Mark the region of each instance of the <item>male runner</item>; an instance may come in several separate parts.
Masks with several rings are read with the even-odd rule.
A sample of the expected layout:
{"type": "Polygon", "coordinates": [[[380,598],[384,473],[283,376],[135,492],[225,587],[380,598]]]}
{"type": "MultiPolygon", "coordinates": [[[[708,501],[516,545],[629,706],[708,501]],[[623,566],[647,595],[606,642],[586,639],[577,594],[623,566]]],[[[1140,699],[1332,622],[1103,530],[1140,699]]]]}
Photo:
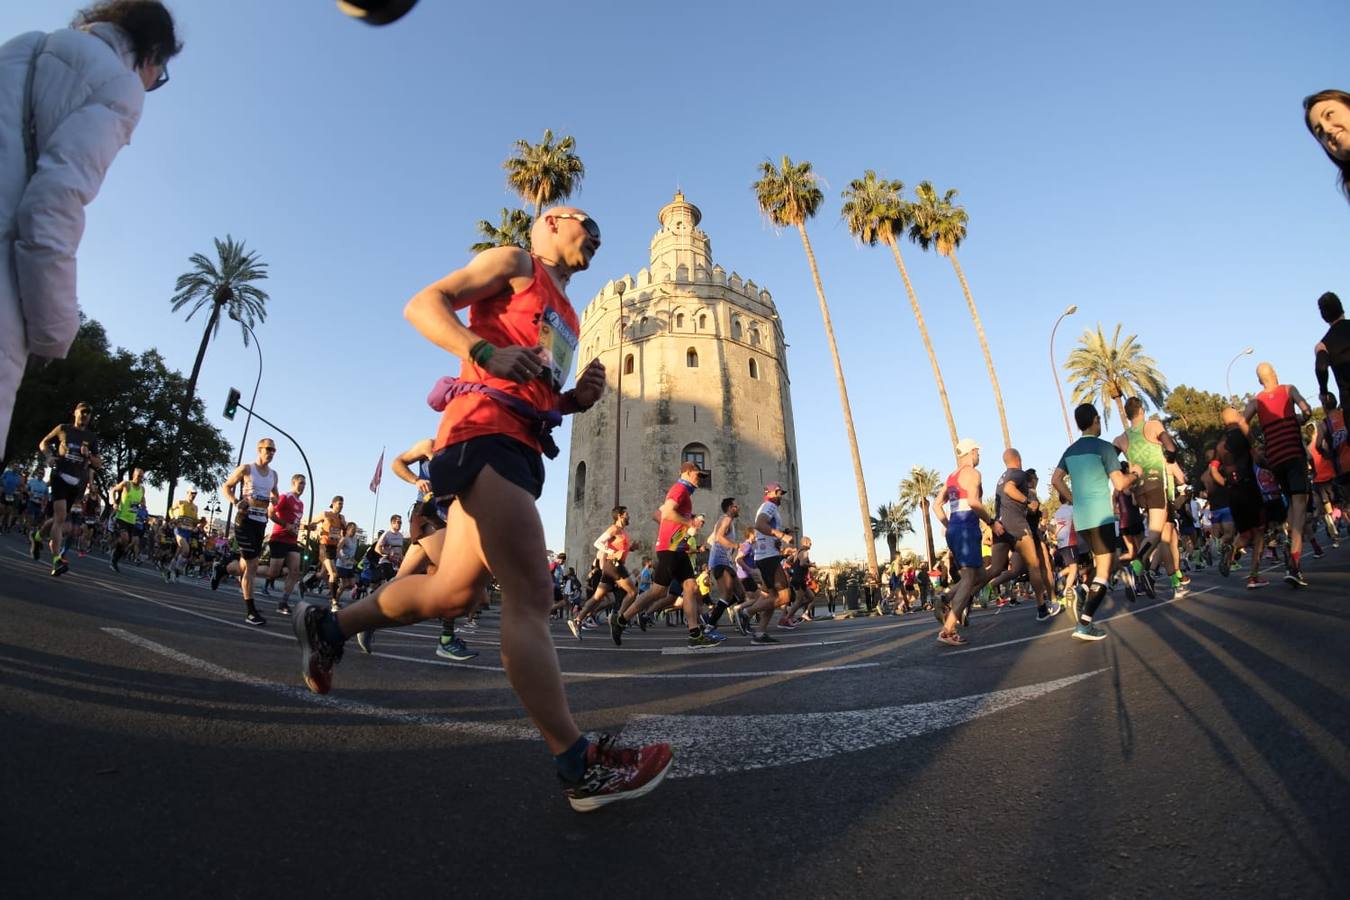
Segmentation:
{"type": "Polygon", "coordinates": [[[49,501],[49,486],[42,478],[40,469],[34,469],[26,483],[27,495],[24,514],[24,522],[25,530],[36,529],[40,526],[46,517],[46,513],[49,501]]]}
{"type": "Polygon", "coordinates": [[[1022,560],[1038,603],[1037,621],[1045,621],[1060,613],[1061,607],[1051,599],[1051,586],[1046,584],[1038,547],[1039,539],[1028,520],[1029,504],[1036,502],[1027,473],[1023,469],[1020,451],[1008,447],[1002,457],[1006,468],[996,485],[995,502],[994,539],[988,576],[996,576],[993,583],[997,585],[1017,575],[1010,558],[1014,554],[1022,560]]]}
{"type": "Polygon", "coordinates": [[[447,553],[434,575],[395,579],[373,595],[334,614],[303,602],[295,621],[305,683],[317,693],[327,693],[346,638],[361,631],[468,612],[495,576],[502,589],[501,627],[502,659],[512,686],[550,749],[569,804],[580,812],[647,793],[664,778],[673,756],[667,743],[624,749],[608,736],[592,743],[577,728],[568,706],[547,619],[552,594],[543,529],[535,503],[543,487],[542,452],[558,450],[548,432],[558,415],[588,410],[603,394],[606,372],[597,359],[586,366],[573,391],[561,391],[577,346],[578,319],[564,292],[572,273],[586,268],[600,241],[599,227],[580,209],[550,208],[536,220],[531,233],[532,253],[510,246],[478,253],[466,265],[416,294],[404,314],[431,343],[464,360],[460,376],[437,401],[445,408],[430,472],[434,495],[456,497],[448,512],[447,553]],[[456,310],[470,309],[468,328],[459,320],[456,310]]]}
{"type": "Polygon", "coordinates": [[[1209,503],[1212,535],[1220,541],[1219,573],[1225,578],[1230,575],[1234,554],[1235,527],[1231,507],[1231,492],[1223,475],[1217,453],[1217,445],[1206,449],[1206,466],[1200,478],[1209,503]]]}
{"type": "Polygon", "coordinates": [[[258,612],[254,603],[255,580],[269,511],[279,499],[277,487],[278,477],[271,465],[277,451],[273,438],[262,438],[257,445],[257,461],[237,467],[222,485],[221,492],[230,509],[235,509],[235,537],[239,550],[239,560],[231,562],[222,559],[216,563],[211,582],[211,589],[215,591],[226,574],[240,577],[241,590],[247,611],[244,623],[257,627],[265,626],[266,621],[258,612]],[[235,487],[240,487],[241,493],[237,496],[235,487]]]}
{"type": "Polygon", "coordinates": [[[1288,505],[1287,519],[1289,527],[1289,558],[1284,580],[1293,587],[1299,588],[1308,586],[1301,572],[1303,533],[1309,494],[1308,462],[1300,431],[1302,421],[1312,417],[1311,407],[1294,386],[1280,383],[1272,366],[1266,361],[1257,366],[1257,375],[1263,389],[1249,401],[1242,414],[1243,421],[1250,422],[1253,417],[1259,421],[1263,438],[1265,464],[1278,481],[1288,505]]]}
{"type": "Polygon", "coordinates": [[[1310,526],[1320,517],[1333,548],[1339,547],[1339,536],[1334,514],[1336,503],[1336,466],[1326,419],[1313,423],[1308,423],[1303,430],[1307,435],[1306,451],[1311,462],[1312,476],[1312,501],[1316,509],[1315,514],[1307,516],[1310,526]]]}
{"type": "Polygon", "coordinates": [[[55,426],[38,444],[38,452],[48,454],[54,445],[56,457],[50,485],[51,515],[32,535],[31,550],[33,560],[40,559],[42,536],[48,536],[48,546],[53,558],[51,576],[59,576],[70,570],[63,554],[66,518],[71,505],[81,502],[92,469],[102,469],[98,437],[90,430],[93,414],[91,405],[82,401],[74,408],[73,423],[55,426]]]}
{"type": "MultiPolygon", "coordinates": [[[[345,518],[342,514],[345,502],[344,498],[339,495],[333,498],[329,509],[322,511],[314,524],[319,533],[319,564],[328,581],[330,609],[335,612],[338,608],[337,595],[340,588],[340,580],[336,571],[337,548],[342,539],[346,524],[345,518]]],[[[378,558],[376,562],[377,572],[382,580],[391,579],[396,570],[394,567],[380,565],[384,560],[378,546],[379,541],[383,539],[384,531],[372,547],[378,558]]],[[[400,533],[398,540],[401,553],[402,537],[400,533]]]]}
{"type": "Polygon", "coordinates": [[[1066,449],[1053,474],[1052,483],[1063,499],[1073,507],[1073,521],[1078,541],[1090,549],[1095,575],[1086,598],[1077,611],[1078,625],[1071,634],[1076,640],[1097,641],[1108,636],[1105,631],[1093,624],[1093,617],[1107,593],[1110,578],[1117,561],[1116,542],[1116,519],[1111,501],[1111,489],[1124,490],[1138,481],[1143,472],[1141,465],[1133,464],[1129,475],[1120,471],[1117,447],[1101,439],[1101,420],[1093,404],[1082,404],[1075,408],[1074,418],[1083,436],[1066,449]]]}
{"type": "MultiPolygon", "coordinates": [[[[712,531],[709,541],[709,566],[712,578],[719,585],[720,597],[709,623],[715,628],[722,612],[730,608],[733,622],[742,635],[751,636],[752,627],[747,606],[752,610],[758,610],[759,598],[752,604],[748,603],[744,577],[738,573],[738,558],[741,547],[736,540],[737,532],[736,523],[739,513],[739,506],[735,497],[723,498],[720,506],[722,514],[712,531]]],[[[767,611],[771,612],[772,604],[767,604],[767,611]]]]}
{"type": "Polygon", "coordinates": [[[575,617],[568,617],[569,630],[579,639],[581,621],[606,607],[606,598],[616,590],[623,590],[623,598],[612,601],[616,604],[613,612],[609,617],[609,626],[612,639],[616,645],[621,645],[623,628],[619,621],[619,613],[627,600],[636,597],[638,593],[626,565],[626,560],[633,543],[627,531],[630,518],[626,507],[616,506],[612,511],[612,524],[593,542],[597,553],[596,559],[601,568],[601,580],[594,594],[578,611],[575,617]]]}
{"type": "Polygon", "coordinates": [[[190,561],[192,553],[192,544],[195,538],[199,514],[195,501],[198,492],[192,487],[186,491],[185,497],[170,510],[169,517],[173,524],[173,533],[176,546],[176,551],[169,566],[164,567],[164,581],[180,577],[184,566],[190,561]]]}
{"type": "Polygon", "coordinates": [[[0,532],[8,532],[16,523],[21,512],[20,505],[20,491],[23,481],[17,462],[11,462],[0,477],[0,532]]]}
{"type": "Polygon", "coordinates": [[[982,502],[982,488],[978,467],[980,460],[980,446],[971,438],[959,440],[956,448],[958,468],[950,474],[935,496],[933,505],[946,531],[946,540],[954,565],[959,571],[959,580],[949,605],[945,600],[939,604],[936,613],[942,624],[937,640],[955,647],[969,643],[957,630],[975,593],[987,580],[982,547],[981,521],[992,526],[993,517],[982,502]]]}
{"type": "MultiPolygon", "coordinates": [[[[1321,399],[1326,415],[1319,427],[1322,433],[1323,449],[1330,459],[1335,471],[1335,488],[1339,495],[1338,501],[1343,520],[1350,515],[1350,437],[1344,411],[1333,394],[1324,393],[1321,399]]],[[[1334,539],[1338,544],[1339,528],[1333,531],[1334,539]]]]}
{"type": "Polygon", "coordinates": [[[272,524],[268,542],[270,561],[267,570],[258,573],[265,581],[284,576],[282,596],[277,606],[277,613],[282,616],[291,616],[290,598],[302,575],[302,554],[299,535],[304,513],[303,493],[307,485],[307,476],[297,473],[292,476],[290,491],[279,496],[269,509],[268,517],[272,524]]]}
{"type": "Polygon", "coordinates": [[[1264,502],[1255,471],[1252,448],[1248,436],[1248,424],[1238,411],[1230,407],[1223,410],[1221,414],[1225,429],[1217,444],[1215,460],[1219,464],[1212,469],[1213,478],[1229,491],[1229,504],[1236,536],[1234,552],[1247,547],[1250,551],[1250,572],[1247,581],[1247,589],[1258,589],[1270,583],[1260,576],[1260,564],[1264,549],[1264,502]]]}
{"type": "MultiPolygon", "coordinates": [[[[403,522],[401,514],[393,514],[389,521],[389,526],[374,544],[379,558],[377,565],[380,570],[382,580],[391,580],[395,577],[404,558],[405,546],[405,536],[401,530],[403,522]]],[[[333,577],[337,580],[336,566],[334,565],[333,577]]]]}
{"type": "Polygon", "coordinates": [[[1315,346],[1315,372],[1319,387],[1319,395],[1328,394],[1328,373],[1334,375],[1340,402],[1343,407],[1348,401],[1347,396],[1350,391],[1350,323],[1345,318],[1342,303],[1336,294],[1327,292],[1320,297],[1318,303],[1320,315],[1329,327],[1323,338],[1315,346]]]}
{"type": "Polygon", "coordinates": [[[1151,598],[1156,596],[1150,569],[1153,550],[1164,547],[1164,566],[1169,575],[1174,599],[1185,595],[1184,580],[1176,554],[1172,549],[1175,531],[1170,520],[1169,509],[1175,494],[1175,485],[1168,467],[1166,453],[1177,453],[1178,445],[1157,417],[1146,419],[1142,399],[1130,396],[1123,405],[1127,423],[1125,431],[1115,439],[1114,445],[1126,457],[1132,468],[1137,467],[1143,472],[1132,492],[1145,516],[1145,535],[1131,562],[1136,581],[1151,598]]]}

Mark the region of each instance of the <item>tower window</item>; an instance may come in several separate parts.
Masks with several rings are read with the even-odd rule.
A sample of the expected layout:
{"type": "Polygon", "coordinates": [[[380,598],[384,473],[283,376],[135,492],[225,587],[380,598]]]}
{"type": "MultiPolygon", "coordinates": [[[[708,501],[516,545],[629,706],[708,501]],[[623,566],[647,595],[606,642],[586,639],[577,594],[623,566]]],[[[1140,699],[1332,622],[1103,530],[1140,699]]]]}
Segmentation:
{"type": "Polygon", "coordinates": [[[676,313],[675,326],[678,329],[683,329],[685,326],[685,317],[683,313],[676,313]]]}
{"type": "Polygon", "coordinates": [[[692,443],[684,447],[681,458],[683,462],[691,462],[699,467],[701,474],[701,488],[708,489],[712,487],[712,473],[709,465],[710,455],[706,446],[699,443],[692,443]]]}
{"type": "Polygon", "coordinates": [[[686,366],[690,368],[695,368],[699,367],[699,361],[697,351],[691,347],[686,351],[686,366]]]}
{"type": "Polygon", "coordinates": [[[586,481],[586,463],[583,461],[577,464],[574,482],[574,503],[581,504],[584,498],[586,481]]]}
{"type": "Polygon", "coordinates": [[[630,375],[634,373],[634,367],[635,363],[633,354],[627,354],[624,361],[623,374],[630,375]]]}
{"type": "Polygon", "coordinates": [[[706,330],[708,326],[706,314],[700,314],[698,321],[698,329],[701,331],[706,330]]]}
{"type": "Polygon", "coordinates": [[[732,339],[739,341],[743,339],[743,331],[741,323],[737,317],[732,320],[732,339]]]}
{"type": "Polygon", "coordinates": [[[749,360],[749,374],[752,379],[758,379],[759,375],[757,361],[753,358],[749,360]]]}
{"type": "Polygon", "coordinates": [[[750,325],[750,342],[752,346],[760,346],[761,341],[760,338],[760,333],[757,325],[750,325]]]}

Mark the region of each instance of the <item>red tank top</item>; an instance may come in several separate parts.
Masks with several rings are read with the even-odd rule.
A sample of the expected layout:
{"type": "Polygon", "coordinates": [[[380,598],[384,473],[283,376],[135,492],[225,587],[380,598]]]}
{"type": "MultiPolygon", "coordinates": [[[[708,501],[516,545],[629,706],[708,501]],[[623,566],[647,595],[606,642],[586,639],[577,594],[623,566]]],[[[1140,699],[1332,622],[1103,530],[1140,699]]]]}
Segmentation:
{"type": "Polygon", "coordinates": [[[1339,474],[1350,474],[1350,436],[1347,432],[1344,410],[1338,408],[1328,412],[1326,422],[1332,448],[1332,458],[1339,474]]]}
{"type": "MultiPolygon", "coordinates": [[[[492,376],[472,362],[464,361],[459,377],[462,381],[481,382],[522,399],[541,410],[557,409],[562,386],[569,376],[574,363],[579,323],[570,301],[558,290],[538,259],[532,256],[534,277],[530,284],[517,294],[504,293],[469,304],[468,328],[496,346],[542,346],[547,367],[541,376],[524,385],[492,376]]],[[[445,407],[435,442],[436,450],[483,435],[500,434],[513,438],[541,453],[541,448],[531,423],[527,423],[496,401],[482,394],[472,393],[457,397],[445,407]]]]}
{"type": "Polygon", "coordinates": [[[1295,408],[1287,385],[1279,385],[1269,391],[1263,391],[1256,395],[1258,418],[1261,426],[1267,466],[1278,467],[1303,458],[1304,446],[1295,416],[1295,408]]]}
{"type": "Polygon", "coordinates": [[[1306,446],[1313,465],[1313,481],[1318,484],[1327,483],[1333,481],[1336,475],[1335,468],[1330,458],[1322,454],[1318,448],[1316,438],[1306,446]]]}

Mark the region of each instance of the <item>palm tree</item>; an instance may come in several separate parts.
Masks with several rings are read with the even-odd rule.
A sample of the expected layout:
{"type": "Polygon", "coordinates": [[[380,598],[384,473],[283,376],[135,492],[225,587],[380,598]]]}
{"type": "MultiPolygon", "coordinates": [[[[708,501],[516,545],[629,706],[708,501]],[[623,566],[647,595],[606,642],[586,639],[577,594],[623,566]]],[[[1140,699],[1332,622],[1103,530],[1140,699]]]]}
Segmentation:
{"type": "Polygon", "coordinates": [[[884,538],[887,543],[890,561],[894,561],[897,555],[899,539],[914,531],[911,519],[914,507],[902,499],[898,503],[882,504],[877,508],[875,517],[871,519],[873,533],[884,538]]]}
{"type": "Polygon", "coordinates": [[[542,142],[534,146],[522,139],[516,141],[514,155],[506,160],[503,166],[507,173],[507,183],[527,203],[533,204],[535,218],[539,217],[545,203],[566,199],[577,189],[585,174],[584,165],[574,152],[575,140],[570,136],[565,136],[555,144],[552,131],[546,129],[542,142]]]}
{"type": "Polygon", "coordinates": [[[878,583],[879,574],[866,489],[847,388],[827,303],[813,250],[805,228],[805,222],[814,216],[824,199],[809,161],[795,164],[785,155],[779,169],[769,160],[761,164],[761,176],[753,185],[760,211],[777,227],[796,227],[800,235],[819,302],[829,348],[833,360],[854,470],[870,576],[874,584],[878,583]]]}
{"type": "Polygon", "coordinates": [[[495,226],[488,220],[479,220],[476,226],[477,231],[485,239],[471,245],[469,249],[475,253],[498,247],[513,246],[528,250],[531,246],[531,230],[534,219],[528,212],[518,209],[502,208],[500,224],[495,226]]]}
{"type": "Polygon", "coordinates": [[[845,201],[841,215],[851,234],[867,246],[874,246],[880,241],[891,250],[900,274],[928,356],[945,416],[954,453],[958,437],[945,385],[917,298],[898,247],[896,233],[903,233],[911,217],[910,206],[900,198],[904,187],[902,182],[879,179],[874,171],[867,170],[862,179],[855,179],[843,194],[845,201]]]}
{"type": "Polygon", "coordinates": [[[924,468],[916,465],[912,468],[910,476],[902,481],[899,486],[899,495],[902,501],[910,504],[911,508],[918,508],[922,513],[929,567],[933,566],[936,556],[930,517],[930,504],[941,483],[941,476],[937,470],[924,468]]]}
{"type": "Polygon", "coordinates": [[[1121,325],[1117,324],[1109,343],[1099,322],[1095,331],[1085,331],[1067,361],[1067,371],[1072,384],[1072,400],[1076,403],[1093,403],[1099,406],[1104,422],[1109,423],[1110,408],[1107,404],[1108,399],[1114,402],[1122,422],[1126,422],[1123,399],[1129,396],[1146,397],[1156,408],[1160,408],[1168,391],[1168,385],[1153,359],[1143,353],[1135,334],[1120,340],[1121,325]]]}
{"type": "MultiPolygon", "coordinates": [[[[253,283],[267,278],[267,264],[258,258],[256,251],[245,252],[244,241],[236,242],[228,235],[224,242],[214,238],[218,261],[214,263],[203,254],[195,253],[189,258],[193,268],[178,277],[171,302],[174,313],[190,304],[186,320],[190,320],[196,312],[209,306],[210,311],[188,384],[178,422],[179,433],[185,427],[208,344],[218,333],[222,312],[239,321],[244,345],[249,345],[249,329],[257,322],[265,321],[268,295],[253,283]]],[[[172,508],[178,472],[176,466],[169,480],[167,507],[172,508]]]]}
{"type": "Polygon", "coordinates": [[[968,215],[961,206],[955,204],[956,189],[949,189],[940,199],[931,182],[923,181],[914,189],[918,200],[912,207],[913,214],[908,237],[926,251],[933,246],[939,254],[949,259],[960,282],[985,360],[989,374],[1000,419],[1005,448],[1012,447],[1003,398],[986,336],[970,290],[955,251],[967,234],[968,215]]]}

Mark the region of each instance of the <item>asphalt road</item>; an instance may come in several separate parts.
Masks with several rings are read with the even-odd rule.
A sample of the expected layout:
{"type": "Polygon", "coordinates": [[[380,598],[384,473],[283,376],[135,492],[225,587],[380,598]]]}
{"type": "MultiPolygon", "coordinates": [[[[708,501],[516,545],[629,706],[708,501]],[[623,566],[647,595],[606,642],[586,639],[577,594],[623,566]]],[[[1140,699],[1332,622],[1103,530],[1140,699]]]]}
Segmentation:
{"type": "Polygon", "coordinates": [[[618,649],[598,630],[580,642],[553,626],[572,705],[583,728],[671,740],[678,760],[670,778],[649,797],[582,816],[571,811],[500,670],[495,614],[464,638],[483,655],[464,665],[435,658],[433,625],[379,633],[374,657],[349,648],[328,699],[303,691],[289,621],[274,617],[264,630],[244,627],[237,588],[165,583],[131,566],[119,576],[91,556],[58,581],[26,557],[22,537],[0,535],[0,788],[0,894],[6,897],[55,896],[217,897],[438,895],[659,897],[1122,896],[1346,896],[1350,891],[1350,703],[1350,547],[1304,565],[1311,588],[1246,591],[1240,579],[1197,574],[1192,595],[1177,601],[1107,601],[1109,639],[1092,645],[1070,640],[1068,616],[1038,624],[1030,607],[975,614],[963,651],[939,645],[931,615],[816,622],[786,633],[779,648],[751,647],[735,635],[721,649],[687,653],[679,627],[632,633],[618,649]]]}

